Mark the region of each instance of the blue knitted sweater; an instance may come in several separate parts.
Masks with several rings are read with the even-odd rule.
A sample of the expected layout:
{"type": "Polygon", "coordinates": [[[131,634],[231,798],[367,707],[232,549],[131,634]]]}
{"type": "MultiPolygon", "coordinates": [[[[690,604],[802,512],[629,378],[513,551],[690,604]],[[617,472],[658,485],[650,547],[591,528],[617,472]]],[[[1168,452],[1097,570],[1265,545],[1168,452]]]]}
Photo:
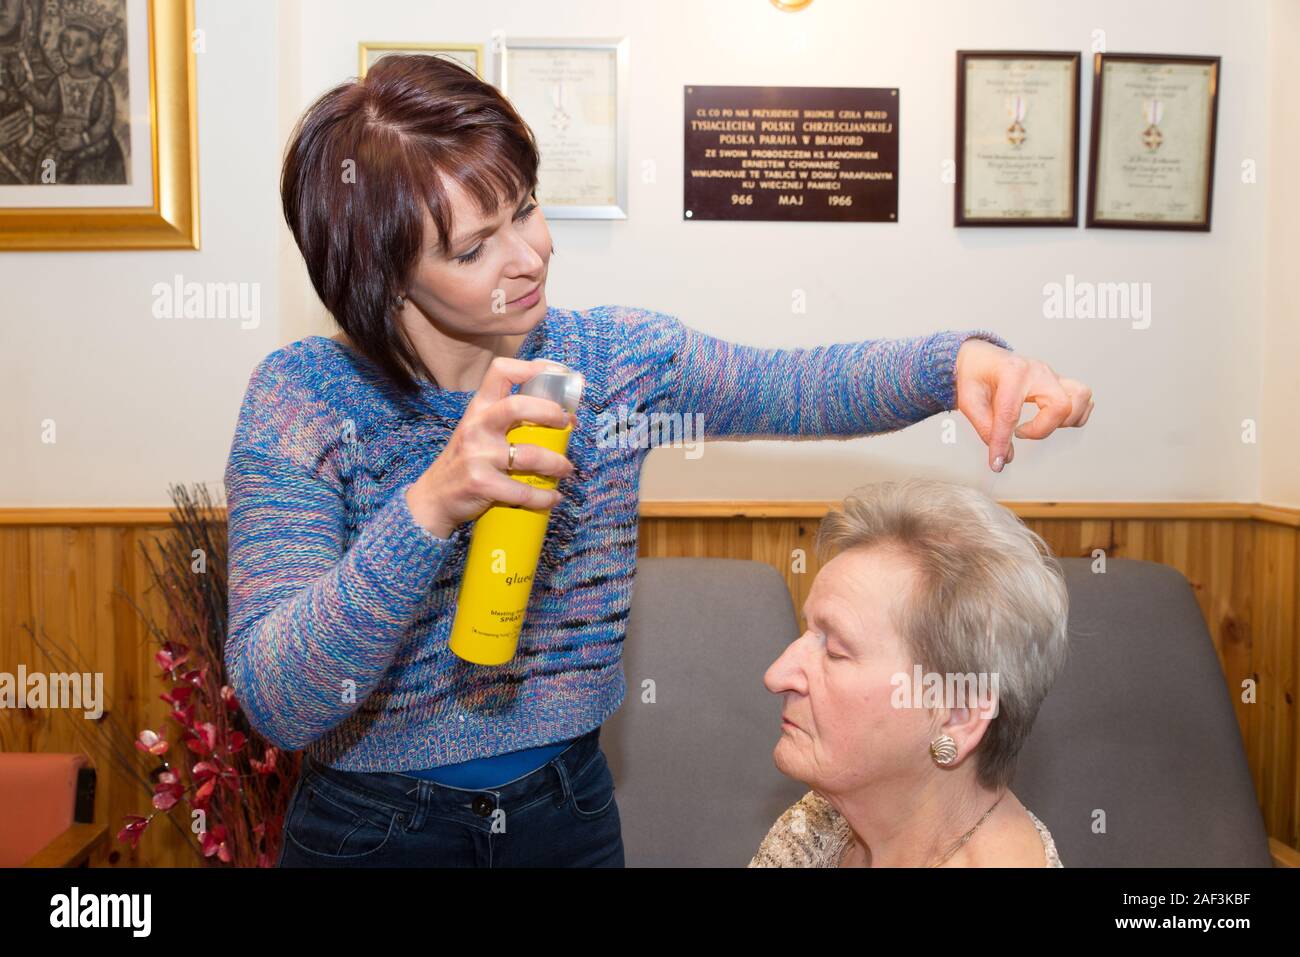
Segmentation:
{"type": "Polygon", "coordinates": [[[620,412],[702,414],[705,438],[797,436],[847,437],[894,430],[954,406],[954,363],[959,344],[974,335],[1005,346],[1000,337],[980,331],[792,349],[752,348],[711,337],[662,312],[604,305],[584,311],[550,308],[521,346],[519,358],[551,358],[585,373],[587,384],[568,452],[576,471],[558,484],[563,498],[552,512],[515,659],[496,668],[469,664],[448,651],[448,637],[473,523],[440,539],[413,521],[404,492],[440,453],[473,396],[423,381],[418,397],[404,397],[371,362],[333,339],[312,335],[271,352],[253,371],[238,416],[225,476],[229,539],[229,617],[225,659],[232,687],[252,725],[271,742],[346,771],[403,771],[441,766],[572,738],[602,724],[620,705],[626,692],[621,656],[637,554],[639,476],[647,449],[642,441],[611,442],[610,420],[620,412]]]}

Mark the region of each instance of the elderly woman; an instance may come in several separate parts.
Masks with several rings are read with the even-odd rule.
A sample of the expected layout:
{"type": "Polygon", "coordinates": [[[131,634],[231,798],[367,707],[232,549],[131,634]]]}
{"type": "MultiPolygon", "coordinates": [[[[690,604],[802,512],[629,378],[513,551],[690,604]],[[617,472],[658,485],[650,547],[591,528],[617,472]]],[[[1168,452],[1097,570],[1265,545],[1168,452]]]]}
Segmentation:
{"type": "Polygon", "coordinates": [[[767,671],[765,685],[785,699],[781,735],[773,755],[779,770],[813,789],[779,817],[749,865],[812,867],[965,866],[1062,867],[1049,831],[1009,790],[1017,755],[1064,660],[1067,646],[1067,595],[1061,572],[1042,540],[1006,509],[974,490],[942,482],[913,480],[867,486],[824,520],[815,539],[819,554],[836,553],[815,578],[804,609],[805,630],[767,671]]]}
{"type": "Polygon", "coordinates": [[[500,92],[451,60],[395,55],[321,96],[303,116],[288,142],[281,185],[285,216],[314,287],[341,331],[292,341],[264,358],[252,373],[238,417],[226,474],[229,527],[229,682],[251,724],[272,746],[308,752],[284,830],[284,866],[621,866],[624,862],[614,783],[597,738],[626,695],[621,653],[635,571],[638,489],[647,442],[611,440],[631,415],[702,416],[710,439],[766,436],[843,437],[893,431],[946,410],[962,410],[985,443],[995,472],[1013,458],[1012,436],[1033,441],[1086,422],[1093,406],[1090,389],[1008,349],[996,334],[970,329],[795,349],[767,349],[716,339],[667,314],[623,305],[570,310],[549,303],[552,243],[538,195],[539,157],[532,132],[500,92]],[[553,511],[516,657],[499,667],[461,661],[447,646],[475,521],[494,503],[553,511]],[[574,417],[553,401],[513,391],[554,362],[582,372],[588,385],[574,417]],[[506,437],[520,421],[575,427],[566,455],[506,437]],[[529,472],[555,477],[554,491],[515,480],[529,472]],[[1016,425],[1027,402],[1039,406],[1031,421],[1016,425]]]}

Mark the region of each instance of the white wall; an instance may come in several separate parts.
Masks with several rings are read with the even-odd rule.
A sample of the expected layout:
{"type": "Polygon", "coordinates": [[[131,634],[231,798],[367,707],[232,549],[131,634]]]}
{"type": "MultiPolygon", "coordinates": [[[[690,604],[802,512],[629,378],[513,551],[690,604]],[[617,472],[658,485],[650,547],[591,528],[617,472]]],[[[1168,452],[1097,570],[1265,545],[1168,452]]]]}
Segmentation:
{"type": "Polygon", "coordinates": [[[1261,430],[1261,499],[1266,502],[1300,506],[1300,430],[1296,423],[1296,411],[1300,406],[1300,292],[1295,283],[1300,266],[1300,186],[1294,173],[1300,160],[1300,108],[1294,103],[1300,89],[1300,3],[1295,0],[1270,0],[1270,56],[1273,64],[1269,162],[1267,169],[1270,200],[1267,257],[1266,312],[1261,430]]]}
{"type": "MultiPolygon", "coordinates": [[[[1014,464],[993,480],[979,439],[961,416],[957,446],[942,445],[939,418],[893,436],[842,441],[715,443],[697,460],[678,450],[658,450],[645,466],[645,498],[836,498],[856,484],[886,475],[925,474],[978,483],[1003,499],[1256,500],[1260,493],[1260,446],[1241,443],[1241,419],[1259,416],[1264,317],[1265,238],[1272,178],[1243,186],[1238,170],[1245,157],[1266,168],[1270,119],[1266,7],[1265,3],[997,0],[890,3],[817,0],[802,14],[783,14],[764,0],[535,2],[414,5],[400,0],[313,0],[301,36],[303,104],[354,70],[356,40],[489,41],[494,28],[517,36],[624,35],[631,37],[631,216],[623,223],[552,222],[557,251],[548,282],[549,302],[578,307],[614,302],[665,310],[714,335],[762,346],[801,346],[984,325],[1001,333],[1018,349],[1094,386],[1098,406],[1086,430],[1019,446],[1014,464]],[[1209,235],[1101,230],[958,230],[951,227],[952,187],[941,182],[940,164],[953,156],[956,48],[1079,49],[1089,73],[1093,30],[1103,29],[1108,50],[1218,54],[1223,58],[1213,225],[1209,235]],[[899,86],[901,99],[899,224],[683,222],[681,89],[688,84],[899,86]],[[1042,286],[1071,273],[1081,280],[1150,282],[1154,317],[1145,331],[1117,320],[1048,320],[1042,316],[1042,286]],[[794,289],[807,291],[808,314],[790,314],[794,289]],[[655,160],[659,180],[649,185],[638,176],[645,159],[655,160]]],[[[1080,155],[1086,157],[1092,88],[1084,82],[1080,155]]],[[[320,314],[290,337],[329,327],[320,314]]]]}
{"type": "MultiPolygon", "coordinates": [[[[0,258],[7,348],[0,369],[21,377],[0,387],[20,415],[4,437],[20,447],[20,467],[7,477],[2,504],[164,504],[167,482],[219,478],[246,376],[258,359],[285,341],[331,330],[279,215],[276,175],[289,125],[314,97],[355,72],[358,40],[484,42],[497,27],[514,36],[629,36],[631,40],[631,219],[614,223],[551,222],[557,250],[548,285],[549,302],[574,308],[617,302],[668,311],[709,333],[753,345],[791,347],[982,326],[1094,387],[1098,405],[1087,430],[1018,445],[1016,461],[994,482],[981,445],[962,419],[957,446],[942,445],[938,418],[897,435],[847,441],[715,443],[696,461],[673,449],[654,452],[646,466],[643,498],[837,498],[862,481],[903,474],[925,474],[976,483],[1003,499],[1300,501],[1285,420],[1265,415],[1263,399],[1295,398],[1295,298],[1283,288],[1282,267],[1296,258],[1297,190],[1270,173],[1295,152],[1296,130],[1277,136],[1295,81],[1296,16],[1286,0],[1125,2],[815,0],[802,14],[782,14],[764,0],[558,0],[443,2],[324,0],[198,0],[198,16],[210,39],[199,65],[204,251],[190,254],[7,254],[0,258]],[[1198,234],[1095,230],[955,230],[940,164],[953,157],[954,51],[959,48],[1057,49],[1087,51],[1098,28],[1112,51],[1213,53],[1223,57],[1212,233],[1198,234]],[[897,86],[901,91],[899,224],[816,224],[683,222],[681,88],[687,84],[897,86]],[[149,287],[179,269],[198,279],[263,281],[263,322],[259,331],[160,324],[148,317],[149,287]],[[1154,314],[1145,331],[1118,320],[1047,320],[1042,315],[1042,286],[1071,273],[1081,280],[1151,282],[1154,314]],[[34,422],[51,414],[61,421],[58,453],[36,445],[34,422]],[[1240,442],[1243,418],[1262,419],[1259,446],[1240,442]],[[790,315],[794,289],[807,292],[808,314],[790,315]],[[1258,161],[1258,183],[1240,182],[1244,159],[1258,161]],[[638,176],[647,158],[657,165],[657,183],[638,176]]],[[[1091,91],[1085,75],[1081,150],[1086,155],[1091,91]]]]}
{"type": "Polygon", "coordinates": [[[168,484],[207,482],[218,492],[239,403],[255,362],[281,344],[275,304],[278,293],[276,113],[272,92],[277,85],[278,43],[274,5],[254,0],[196,0],[196,25],[205,31],[206,51],[197,56],[201,251],[62,252],[0,253],[0,441],[6,451],[0,471],[0,506],[148,506],[169,504],[168,484]],[[237,320],[165,320],[152,317],[154,283],[171,281],[178,272],[186,281],[259,283],[262,319],[257,329],[240,330],[237,320]],[[42,421],[54,419],[57,442],[42,444],[42,421]]]}

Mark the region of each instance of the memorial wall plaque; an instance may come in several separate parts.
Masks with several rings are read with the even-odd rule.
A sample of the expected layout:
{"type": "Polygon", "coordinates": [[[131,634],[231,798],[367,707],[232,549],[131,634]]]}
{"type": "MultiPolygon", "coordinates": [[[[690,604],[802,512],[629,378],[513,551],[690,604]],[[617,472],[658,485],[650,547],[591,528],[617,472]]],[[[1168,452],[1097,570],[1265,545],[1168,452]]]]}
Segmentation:
{"type": "Polygon", "coordinates": [[[684,219],[897,222],[898,158],[898,90],[893,88],[702,86],[685,87],[684,219]]]}

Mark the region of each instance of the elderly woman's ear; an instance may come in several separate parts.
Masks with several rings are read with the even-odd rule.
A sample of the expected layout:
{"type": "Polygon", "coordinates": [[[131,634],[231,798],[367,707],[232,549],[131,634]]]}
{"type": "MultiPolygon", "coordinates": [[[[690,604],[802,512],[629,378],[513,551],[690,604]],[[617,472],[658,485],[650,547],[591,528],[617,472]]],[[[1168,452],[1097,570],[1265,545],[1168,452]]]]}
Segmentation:
{"type": "Polygon", "coordinates": [[[930,743],[930,753],[936,764],[942,767],[958,766],[977,750],[996,713],[996,702],[979,701],[974,707],[960,707],[949,710],[937,726],[930,743]]]}

